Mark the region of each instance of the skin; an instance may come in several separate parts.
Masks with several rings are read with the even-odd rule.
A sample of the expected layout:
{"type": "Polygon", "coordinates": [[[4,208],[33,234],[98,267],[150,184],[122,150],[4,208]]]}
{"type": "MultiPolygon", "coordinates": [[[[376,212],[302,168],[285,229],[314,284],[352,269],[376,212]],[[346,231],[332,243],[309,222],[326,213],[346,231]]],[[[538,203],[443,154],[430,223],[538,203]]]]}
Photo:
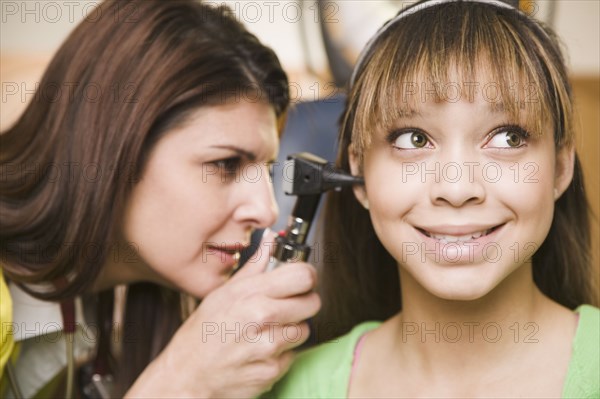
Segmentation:
{"type": "Polygon", "coordinates": [[[125,239],[137,249],[142,266],[135,271],[140,275],[151,274],[154,281],[173,286],[202,299],[214,289],[227,281],[235,267],[239,251],[249,245],[251,232],[255,229],[268,227],[275,222],[278,214],[269,173],[269,163],[276,159],[279,141],[277,133],[275,113],[271,107],[262,103],[241,102],[199,109],[179,128],[167,134],[153,150],[141,180],[133,190],[126,209],[123,226],[125,239]]]}
{"type": "Polygon", "coordinates": [[[414,112],[399,119],[390,131],[374,131],[372,143],[364,153],[364,163],[359,165],[353,147],[349,148],[352,172],[365,174],[365,188],[355,188],[356,198],[369,210],[375,230],[382,243],[398,262],[403,300],[403,311],[367,335],[349,391],[351,397],[560,397],[571,353],[570,346],[577,326],[574,314],[543,296],[533,282],[530,258],[547,236],[553,216],[554,202],[566,189],[572,178],[574,151],[570,148],[556,149],[549,124],[540,135],[532,131],[527,138],[515,125],[523,127],[526,116],[514,121],[498,107],[477,96],[472,101],[444,102],[429,101],[417,104],[414,112]],[[493,329],[482,329],[487,323],[493,323],[493,329]]]}
{"type": "Polygon", "coordinates": [[[199,109],[180,126],[162,137],[152,151],[142,177],[133,190],[126,206],[120,237],[135,248],[134,259],[122,257],[108,264],[96,285],[97,289],[138,281],[150,281],[188,293],[202,300],[200,305],[184,323],[161,354],[148,366],[128,392],[126,397],[254,397],[266,390],[288,369],[292,359],[291,349],[303,343],[309,337],[309,327],[304,321],[315,315],[320,307],[320,298],[313,291],[316,284],[316,273],[311,265],[300,263],[264,274],[274,242],[274,233],[266,233],[259,250],[241,270],[232,277],[240,251],[249,244],[252,231],[272,224],[278,216],[267,164],[277,156],[278,142],[275,113],[268,104],[242,101],[199,109]]]}

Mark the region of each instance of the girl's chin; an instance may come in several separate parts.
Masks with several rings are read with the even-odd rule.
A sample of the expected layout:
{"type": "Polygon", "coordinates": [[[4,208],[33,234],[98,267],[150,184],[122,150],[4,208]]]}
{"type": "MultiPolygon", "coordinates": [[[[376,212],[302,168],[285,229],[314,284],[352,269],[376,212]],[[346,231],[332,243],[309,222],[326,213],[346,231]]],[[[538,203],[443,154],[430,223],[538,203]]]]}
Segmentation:
{"type": "Polygon", "coordinates": [[[444,290],[435,292],[434,291],[430,291],[431,294],[440,299],[448,301],[473,301],[478,300],[486,296],[490,291],[482,291],[460,292],[444,290]]]}
{"type": "Polygon", "coordinates": [[[420,284],[425,291],[437,298],[450,301],[472,301],[481,299],[490,293],[499,283],[495,284],[491,281],[469,279],[468,281],[461,280],[445,279],[442,281],[421,281],[420,284]]]}

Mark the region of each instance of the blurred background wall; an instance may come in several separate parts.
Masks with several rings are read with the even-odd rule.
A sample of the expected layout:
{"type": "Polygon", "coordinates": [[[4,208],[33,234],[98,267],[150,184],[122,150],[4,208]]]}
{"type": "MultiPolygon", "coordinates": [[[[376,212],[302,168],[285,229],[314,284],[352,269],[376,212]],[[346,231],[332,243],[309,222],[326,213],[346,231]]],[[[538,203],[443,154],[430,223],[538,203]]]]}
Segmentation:
{"type": "MultiPolygon", "coordinates": [[[[238,18],[265,43],[274,48],[290,76],[292,101],[299,106],[319,100],[327,103],[341,92],[339,87],[360,50],[382,23],[414,1],[358,0],[326,1],[265,1],[238,0],[234,1],[205,1],[214,5],[228,4],[238,18]]],[[[50,58],[77,23],[87,16],[93,18],[98,0],[64,0],[60,1],[38,0],[0,0],[0,78],[2,82],[0,108],[0,129],[6,129],[18,116],[30,99],[50,58]]],[[[578,145],[594,214],[594,266],[600,264],[598,217],[600,210],[599,176],[600,172],[600,0],[506,0],[518,4],[522,10],[552,26],[562,39],[566,48],[579,115],[578,145]]],[[[288,212],[284,206],[281,213],[288,212]]]]}

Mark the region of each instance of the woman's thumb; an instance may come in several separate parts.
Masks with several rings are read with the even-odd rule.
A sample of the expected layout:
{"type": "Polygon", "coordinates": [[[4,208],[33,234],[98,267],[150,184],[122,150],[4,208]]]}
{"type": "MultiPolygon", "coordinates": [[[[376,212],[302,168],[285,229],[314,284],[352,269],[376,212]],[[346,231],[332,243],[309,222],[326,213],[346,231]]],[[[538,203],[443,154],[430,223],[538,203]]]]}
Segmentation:
{"type": "Polygon", "coordinates": [[[277,236],[274,232],[267,228],[263,233],[260,241],[255,250],[251,255],[247,255],[244,263],[240,267],[232,278],[235,279],[264,272],[276,245],[275,239],[277,236]]]}

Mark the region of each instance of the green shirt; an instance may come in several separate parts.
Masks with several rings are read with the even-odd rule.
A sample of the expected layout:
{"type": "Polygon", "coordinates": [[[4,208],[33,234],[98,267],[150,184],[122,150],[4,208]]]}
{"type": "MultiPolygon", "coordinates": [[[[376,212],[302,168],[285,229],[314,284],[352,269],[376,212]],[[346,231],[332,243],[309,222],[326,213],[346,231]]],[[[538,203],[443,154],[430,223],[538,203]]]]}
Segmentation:
{"type": "MultiPolygon", "coordinates": [[[[264,394],[263,398],[346,398],[356,344],[363,334],[379,326],[381,322],[366,322],[357,326],[349,333],[335,340],[310,349],[299,355],[287,375],[275,385],[271,391],[264,394]]],[[[600,310],[592,306],[583,305],[575,310],[580,316],[573,344],[573,350],[562,394],[562,398],[600,398],[600,310]]]]}

